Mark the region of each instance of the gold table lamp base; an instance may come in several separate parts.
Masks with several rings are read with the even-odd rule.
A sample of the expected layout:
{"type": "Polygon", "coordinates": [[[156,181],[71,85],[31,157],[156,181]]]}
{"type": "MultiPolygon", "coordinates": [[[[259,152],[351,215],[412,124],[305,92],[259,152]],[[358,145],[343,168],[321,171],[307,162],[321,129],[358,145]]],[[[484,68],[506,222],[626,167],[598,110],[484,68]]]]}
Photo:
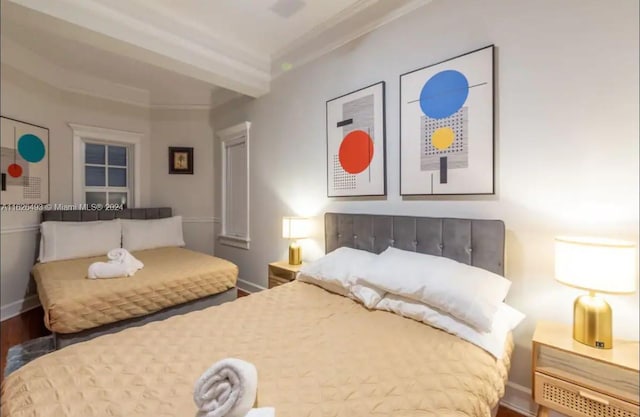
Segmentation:
{"type": "Polygon", "coordinates": [[[612,310],[608,303],[602,298],[597,296],[592,291],[588,295],[584,295],[577,298],[574,303],[574,320],[573,337],[576,341],[595,348],[604,349],[612,349],[612,310]]]}
{"type": "Polygon", "coordinates": [[[300,246],[296,243],[292,243],[289,247],[289,264],[292,265],[300,265],[302,262],[301,254],[301,250],[300,246]]]}

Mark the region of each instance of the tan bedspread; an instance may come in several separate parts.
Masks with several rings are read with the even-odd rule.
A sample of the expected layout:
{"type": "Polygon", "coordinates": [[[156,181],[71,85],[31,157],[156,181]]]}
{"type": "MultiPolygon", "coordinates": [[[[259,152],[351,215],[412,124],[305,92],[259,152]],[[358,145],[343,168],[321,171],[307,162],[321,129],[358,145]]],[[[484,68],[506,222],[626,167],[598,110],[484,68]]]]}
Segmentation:
{"type": "Polygon", "coordinates": [[[236,357],[253,362],[259,371],[258,406],[275,406],[277,417],[417,417],[488,416],[503,394],[513,345],[509,337],[506,359],[498,362],[487,353],[465,341],[421,323],[382,311],[371,312],[347,298],[332,294],[310,284],[294,282],[228,303],[76,344],[35,360],[9,376],[2,386],[2,415],[8,417],[64,416],[69,417],[121,416],[132,417],[192,417],[196,414],[191,391],[199,375],[214,362],[226,357],[236,357]]]}
{"type": "Polygon", "coordinates": [[[59,333],[73,333],[130,318],[146,315],[168,307],[222,292],[235,286],[238,273],[237,266],[228,261],[198,252],[176,247],[169,247],[135,252],[132,254],[144,263],[145,267],[132,277],[92,280],[86,279],[88,267],[93,262],[106,261],[106,257],[97,257],[58,261],[35,265],[32,271],[37,284],[39,297],[45,312],[45,326],[52,331],[59,333]]]}

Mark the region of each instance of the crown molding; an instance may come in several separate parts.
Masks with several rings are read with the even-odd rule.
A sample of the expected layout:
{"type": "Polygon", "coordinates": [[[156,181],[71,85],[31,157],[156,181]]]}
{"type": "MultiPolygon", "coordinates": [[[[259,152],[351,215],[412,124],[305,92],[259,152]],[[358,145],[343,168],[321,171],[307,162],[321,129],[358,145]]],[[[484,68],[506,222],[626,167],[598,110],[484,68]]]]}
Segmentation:
{"type": "Polygon", "coordinates": [[[195,111],[200,110],[211,110],[212,106],[205,104],[152,104],[148,107],[153,110],[191,110],[195,111]]]}
{"type": "Polygon", "coordinates": [[[25,20],[45,30],[54,30],[57,35],[90,43],[94,46],[157,66],[197,79],[253,97],[258,97],[269,92],[270,78],[269,57],[251,57],[247,51],[243,51],[243,59],[239,58],[237,49],[222,42],[213,42],[216,48],[197,42],[193,31],[186,32],[189,28],[182,24],[174,24],[164,27],[150,24],[132,15],[109,7],[107,3],[96,0],[58,0],[54,2],[37,0],[8,0],[12,3],[54,18],[52,19],[17,8],[12,8],[12,13],[21,14],[25,20]],[[63,24],[60,20],[71,24],[63,24]]]}
{"type": "Polygon", "coordinates": [[[367,34],[431,2],[433,0],[408,0],[404,6],[393,9],[389,12],[368,21],[364,24],[352,24],[360,12],[365,11],[376,0],[367,0],[357,3],[342,14],[337,15],[332,19],[318,26],[289,46],[273,55],[272,64],[272,80],[287,72],[280,67],[283,62],[291,64],[293,68],[299,67],[317,59],[367,34]],[[337,28],[342,24],[350,29],[341,33],[337,28]]]}

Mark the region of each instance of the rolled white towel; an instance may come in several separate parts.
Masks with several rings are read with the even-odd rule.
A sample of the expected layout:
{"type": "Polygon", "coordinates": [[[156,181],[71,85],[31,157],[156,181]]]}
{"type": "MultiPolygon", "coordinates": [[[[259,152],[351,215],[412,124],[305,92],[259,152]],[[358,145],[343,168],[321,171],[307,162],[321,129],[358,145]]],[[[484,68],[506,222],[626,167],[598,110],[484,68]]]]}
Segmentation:
{"type": "Polygon", "coordinates": [[[133,266],[136,270],[144,268],[144,264],[132,255],[127,249],[121,248],[111,249],[107,254],[110,263],[122,263],[133,266]]]}
{"type": "Polygon", "coordinates": [[[102,262],[95,262],[90,265],[88,269],[88,279],[109,278],[113,278],[131,276],[138,270],[132,267],[125,264],[118,263],[102,262]]]}
{"type": "Polygon", "coordinates": [[[247,413],[245,417],[275,417],[275,409],[272,407],[264,407],[260,408],[256,408],[252,409],[247,413]]]}
{"type": "Polygon", "coordinates": [[[239,359],[229,358],[215,363],[201,375],[194,387],[194,401],[198,408],[197,417],[245,417],[255,403],[257,391],[257,370],[253,364],[239,359]]]}

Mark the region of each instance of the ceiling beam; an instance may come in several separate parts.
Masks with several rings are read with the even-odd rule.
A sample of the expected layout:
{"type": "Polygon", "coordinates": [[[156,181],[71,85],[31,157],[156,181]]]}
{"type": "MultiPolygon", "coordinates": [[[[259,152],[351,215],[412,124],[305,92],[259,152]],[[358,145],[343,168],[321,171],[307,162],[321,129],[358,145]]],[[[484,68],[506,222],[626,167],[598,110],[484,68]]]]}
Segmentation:
{"type": "Polygon", "coordinates": [[[218,44],[213,47],[152,25],[108,7],[108,2],[102,3],[96,0],[60,0],[52,1],[30,0],[3,0],[3,13],[9,12],[20,17],[21,21],[64,37],[83,42],[95,47],[119,54],[252,97],[258,97],[269,92],[271,75],[270,58],[254,59],[251,64],[245,59],[238,59],[237,51],[225,45],[218,44]],[[17,5],[7,10],[9,4],[17,5]]]}

